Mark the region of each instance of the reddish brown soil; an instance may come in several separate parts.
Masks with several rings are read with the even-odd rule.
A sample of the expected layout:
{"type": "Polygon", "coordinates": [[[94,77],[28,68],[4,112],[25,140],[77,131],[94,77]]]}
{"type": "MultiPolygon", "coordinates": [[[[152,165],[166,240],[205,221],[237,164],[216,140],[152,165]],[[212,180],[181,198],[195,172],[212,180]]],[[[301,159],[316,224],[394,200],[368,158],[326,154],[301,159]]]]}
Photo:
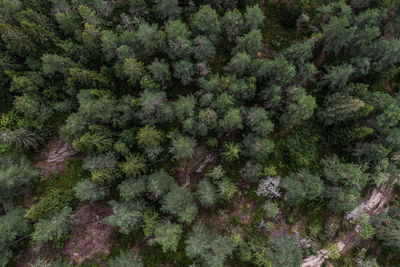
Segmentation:
{"type": "Polygon", "coordinates": [[[113,228],[107,225],[103,220],[107,216],[111,215],[112,212],[109,206],[103,203],[89,203],[91,204],[86,204],[77,209],[72,220],[74,221],[75,225],[71,233],[71,237],[65,245],[62,253],[70,258],[74,263],[78,264],[82,263],[85,259],[90,259],[97,254],[110,254],[110,245],[107,243],[113,232],[113,228]]]}
{"type": "Polygon", "coordinates": [[[33,165],[40,170],[44,177],[48,179],[53,177],[55,173],[59,174],[63,172],[65,168],[65,161],[72,158],[79,158],[83,157],[83,154],[75,151],[71,145],[56,137],[51,140],[47,145],[47,147],[38,153],[35,157],[37,163],[33,165]]]}
{"type": "Polygon", "coordinates": [[[51,244],[47,243],[38,249],[35,249],[31,247],[24,249],[16,258],[16,267],[28,267],[30,263],[35,263],[38,258],[43,258],[51,260],[56,259],[60,253],[60,249],[55,249],[51,244]]]}
{"type": "Polygon", "coordinates": [[[184,159],[177,162],[176,173],[176,177],[179,184],[184,187],[188,187],[188,189],[193,190],[198,178],[202,177],[207,170],[208,166],[213,163],[217,160],[217,156],[213,153],[207,153],[204,147],[196,147],[195,152],[192,158],[188,159],[184,159]]]}

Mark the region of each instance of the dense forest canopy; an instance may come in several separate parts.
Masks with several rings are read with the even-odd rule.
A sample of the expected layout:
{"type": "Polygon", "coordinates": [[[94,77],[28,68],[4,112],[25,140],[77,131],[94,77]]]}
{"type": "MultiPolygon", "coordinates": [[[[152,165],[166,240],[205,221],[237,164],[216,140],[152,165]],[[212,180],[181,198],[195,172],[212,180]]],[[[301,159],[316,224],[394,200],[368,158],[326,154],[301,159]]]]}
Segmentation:
{"type": "Polygon", "coordinates": [[[0,0],[0,266],[272,266],[320,266],[326,261],[336,266],[400,266],[400,171],[400,0],[394,0],[106,0],[0,0]]]}

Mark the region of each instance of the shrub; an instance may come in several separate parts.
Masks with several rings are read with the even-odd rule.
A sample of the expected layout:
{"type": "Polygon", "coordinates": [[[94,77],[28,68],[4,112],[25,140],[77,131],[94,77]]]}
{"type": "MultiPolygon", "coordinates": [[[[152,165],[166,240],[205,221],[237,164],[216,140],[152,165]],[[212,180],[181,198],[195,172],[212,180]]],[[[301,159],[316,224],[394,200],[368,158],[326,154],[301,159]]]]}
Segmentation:
{"type": "Polygon", "coordinates": [[[32,235],[32,239],[35,245],[40,245],[46,242],[51,241],[55,243],[58,248],[64,242],[68,236],[70,229],[70,216],[73,210],[69,207],[65,207],[59,212],[58,212],[48,219],[40,219],[34,226],[34,231],[32,235]]]}
{"type": "Polygon", "coordinates": [[[72,189],[68,190],[57,189],[53,189],[45,196],[40,199],[38,203],[34,205],[27,211],[26,216],[28,218],[37,220],[38,219],[44,219],[63,208],[68,206],[72,206],[76,203],[74,191],[72,189]]]}

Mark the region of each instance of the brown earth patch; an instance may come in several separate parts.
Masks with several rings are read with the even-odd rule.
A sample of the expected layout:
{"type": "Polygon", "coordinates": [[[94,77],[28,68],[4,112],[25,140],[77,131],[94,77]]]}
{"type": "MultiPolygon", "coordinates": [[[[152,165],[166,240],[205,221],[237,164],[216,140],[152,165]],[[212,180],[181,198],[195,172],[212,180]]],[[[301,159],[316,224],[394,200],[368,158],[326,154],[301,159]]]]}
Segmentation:
{"type": "Polygon", "coordinates": [[[35,160],[37,163],[33,166],[39,169],[44,177],[48,179],[53,177],[55,172],[59,174],[63,172],[65,168],[65,160],[73,158],[79,158],[83,157],[83,154],[74,150],[71,144],[68,143],[57,137],[51,139],[47,145],[47,147],[42,150],[35,156],[35,160]]]}
{"type": "Polygon", "coordinates": [[[53,260],[57,259],[57,258],[60,253],[60,249],[57,249],[53,247],[51,243],[45,243],[44,245],[39,248],[34,248],[30,247],[25,249],[19,253],[19,254],[16,258],[16,267],[25,267],[29,266],[29,264],[35,263],[38,258],[43,258],[51,260],[53,260]]]}
{"type": "Polygon", "coordinates": [[[213,152],[207,152],[204,147],[196,147],[195,152],[192,158],[188,159],[183,159],[177,162],[176,171],[176,177],[178,182],[180,186],[187,187],[191,190],[193,189],[198,179],[199,178],[204,175],[209,165],[217,160],[217,155],[213,152]]]}
{"type": "Polygon", "coordinates": [[[107,205],[103,203],[90,203],[84,205],[77,209],[72,219],[75,225],[71,233],[71,237],[65,245],[62,253],[70,258],[71,261],[77,264],[81,263],[86,259],[91,259],[94,255],[105,254],[110,254],[110,245],[107,243],[114,229],[106,224],[103,220],[106,217],[112,214],[111,208],[107,205]]]}

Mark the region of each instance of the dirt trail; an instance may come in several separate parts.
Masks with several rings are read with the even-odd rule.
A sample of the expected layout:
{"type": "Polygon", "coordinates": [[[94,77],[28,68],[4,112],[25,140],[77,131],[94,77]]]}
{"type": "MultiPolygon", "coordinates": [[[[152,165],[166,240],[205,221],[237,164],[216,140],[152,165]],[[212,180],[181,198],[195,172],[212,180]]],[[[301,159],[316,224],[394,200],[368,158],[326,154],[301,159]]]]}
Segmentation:
{"type": "MultiPolygon", "coordinates": [[[[374,215],[386,211],[386,204],[391,200],[393,192],[393,188],[386,184],[382,184],[382,185],[374,189],[370,195],[370,197],[362,201],[363,202],[345,217],[346,220],[350,220],[357,217],[358,214],[362,211],[364,211],[371,215],[374,215]]],[[[353,229],[345,234],[345,235],[334,242],[339,246],[340,253],[344,254],[351,250],[354,247],[360,244],[363,240],[359,233],[359,225],[356,225],[353,229]]],[[[312,256],[308,258],[303,260],[302,267],[318,267],[322,266],[325,260],[329,258],[328,251],[324,249],[318,251],[316,256],[312,256]]]]}

